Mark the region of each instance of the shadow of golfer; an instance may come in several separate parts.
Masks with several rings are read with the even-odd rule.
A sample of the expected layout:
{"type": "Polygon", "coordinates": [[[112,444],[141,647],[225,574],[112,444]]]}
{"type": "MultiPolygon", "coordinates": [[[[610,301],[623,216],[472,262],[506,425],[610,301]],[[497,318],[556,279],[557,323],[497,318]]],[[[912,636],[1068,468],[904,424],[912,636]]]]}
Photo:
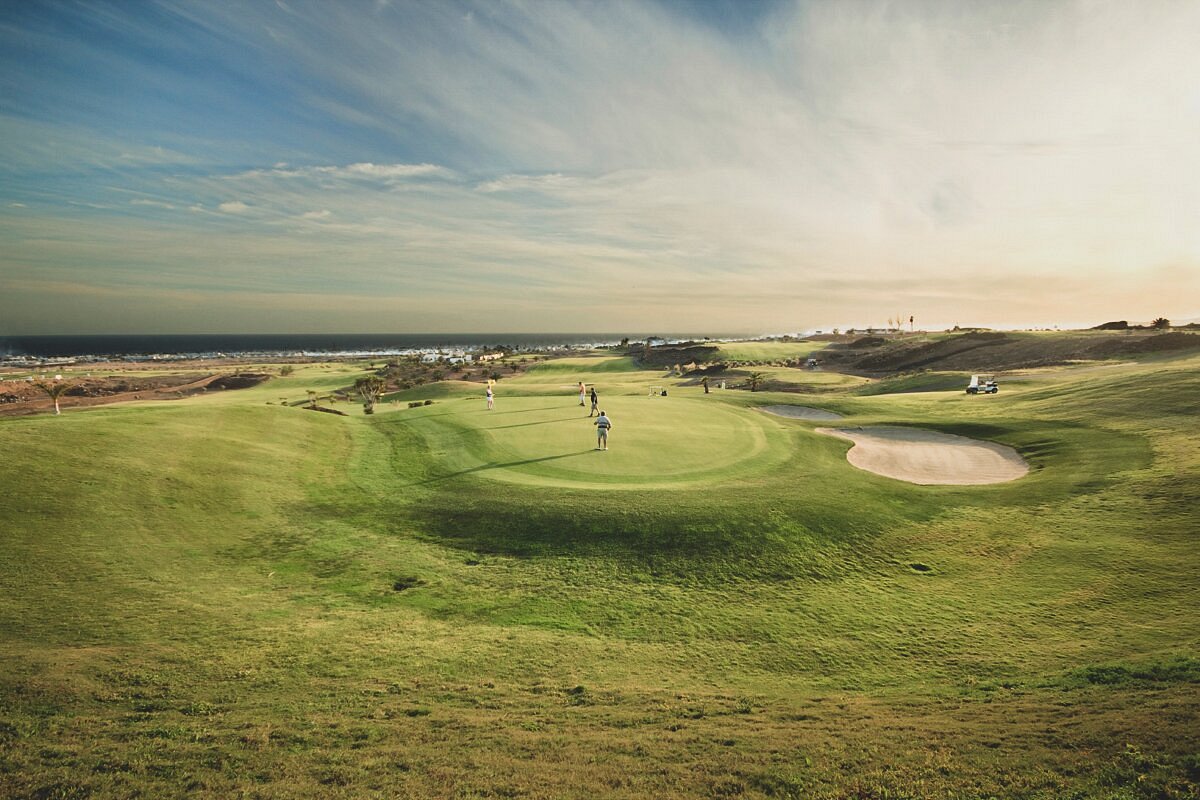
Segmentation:
{"type": "Polygon", "coordinates": [[[552,405],[550,406],[544,406],[522,409],[495,411],[491,412],[489,416],[496,417],[514,414],[519,414],[560,409],[562,405],[552,405]]]}
{"type": "Polygon", "coordinates": [[[516,467],[531,464],[560,460],[590,454],[591,449],[577,452],[506,462],[492,462],[474,467],[442,475],[435,476],[409,485],[425,485],[449,480],[471,474],[497,469],[516,467]]]}
{"type": "Polygon", "coordinates": [[[512,428],[533,426],[563,422],[577,421],[582,418],[578,416],[572,416],[570,417],[552,419],[526,423],[517,423],[509,425],[495,426],[489,426],[484,430],[500,430],[512,428]]]}

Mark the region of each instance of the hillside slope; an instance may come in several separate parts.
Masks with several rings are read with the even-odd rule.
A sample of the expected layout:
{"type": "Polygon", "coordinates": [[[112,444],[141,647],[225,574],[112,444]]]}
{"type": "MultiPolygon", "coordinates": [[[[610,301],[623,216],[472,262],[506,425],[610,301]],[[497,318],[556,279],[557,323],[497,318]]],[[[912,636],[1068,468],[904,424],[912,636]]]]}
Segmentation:
{"type": "Polygon", "coordinates": [[[827,367],[856,374],[880,377],[905,372],[933,370],[948,371],[989,372],[1061,365],[1082,361],[1137,357],[1158,354],[1174,354],[1200,351],[1200,334],[1179,332],[1164,333],[1148,332],[1137,333],[1075,332],[1026,334],[995,332],[968,332],[955,335],[884,340],[877,337],[868,337],[844,344],[834,344],[822,351],[821,357],[827,367]]]}
{"type": "Polygon", "coordinates": [[[929,488],[878,477],[848,465],[845,442],[812,432],[817,423],[768,417],[753,407],[796,400],[786,393],[711,393],[673,383],[669,397],[647,395],[661,372],[597,371],[596,380],[621,382],[613,454],[592,453],[588,421],[570,389],[575,372],[600,360],[505,378],[491,417],[476,394],[445,393],[431,406],[384,405],[373,417],[305,413],[276,395],[347,378],[326,370],[215,397],[0,420],[0,797],[273,797],[784,798],[1195,798],[1200,714],[1200,571],[1196,562],[1200,477],[1194,405],[1200,393],[1200,358],[1116,365],[1099,373],[1056,372],[983,400],[954,392],[821,396],[850,426],[911,425],[1015,446],[1033,469],[1025,479],[989,487],[929,488]],[[627,458],[642,432],[650,452],[636,473],[614,461],[587,470],[586,459],[627,458]],[[657,471],[704,470],[675,486],[657,471]]]}

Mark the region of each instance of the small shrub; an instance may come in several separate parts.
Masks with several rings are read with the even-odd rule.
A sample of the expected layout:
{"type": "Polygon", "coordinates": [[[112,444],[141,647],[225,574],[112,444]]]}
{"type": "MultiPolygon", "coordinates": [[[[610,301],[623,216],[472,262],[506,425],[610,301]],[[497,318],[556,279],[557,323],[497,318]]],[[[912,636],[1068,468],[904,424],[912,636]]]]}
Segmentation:
{"type": "Polygon", "coordinates": [[[393,590],[397,592],[403,591],[423,585],[425,582],[418,577],[410,575],[398,578],[393,584],[393,590]]]}

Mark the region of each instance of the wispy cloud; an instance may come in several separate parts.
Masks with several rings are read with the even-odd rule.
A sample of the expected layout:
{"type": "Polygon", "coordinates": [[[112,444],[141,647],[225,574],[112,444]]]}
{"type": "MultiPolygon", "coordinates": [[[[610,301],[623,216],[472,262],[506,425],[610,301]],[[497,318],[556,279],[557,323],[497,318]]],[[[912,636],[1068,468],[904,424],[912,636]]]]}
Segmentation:
{"type": "Polygon", "coordinates": [[[564,176],[560,172],[542,175],[505,175],[496,179],[482,182],[478,186],[479,191],[488,193],[497,192],[527,191],[548,192],[580,185],[578,181],[564,176]]]}
{"type": "Polygon", "coordinates": [[[336,170],[336,168],[325,168],[340,173],[388,179],[393,178],[404,178],[424,175],[439,174],[446,174],[443,168],[430,164],[409,165],[405,164],[375,164],[367,162],[350,164],[342,170],[336,170]]]}
{"type": "Polygon", "coordinates": [[[451,177],[454,173],[444,167],[432,164],[376,164],[368,162],[362,162],[339,166],[326,165],[303,167],[291,167],[284,163],[277,164],[269,169],[253,169],[230,177],[235,179],[268,177],[287,178],[305,178],[322,177],[346,179],[355,178],[363,178],[387,181],[421,177],[451,177]]]}
{"type": "Polygon", "coordinates": [[[913,313],[927,320],[965,323],[980,306],[1015,323],[1052,321],[1066,308],[1093,318],[1194,314],[1195,308],[1173,309],[1200,278],[1200,103],[1193,89],[1200,79],[1200,5],[1180,1],[1004,4],[779,2],[735,32],[711,23],[701,9],[658,4],[498,4],[487,2],[342,6],[288,0],[287,6],[166,5],[160,15],[92,14],[121,42],[163,42],[180,53],[178,63],[137,62],[138,47],[102,49],[94,42],[38,40],[49,52],[78,53],[95,72],[154,89],[122,100],[152,124],[127,129],[108,98],[47,71],[14,96],[14,113],[0,117],[0,199],[44,213],[44,229],[21,216],[0,227],[0,271],[35,262],[84,283],[153,279],[188,292],[209,280],[238,293],[389,297],[394,306],[459,320],[461,309],[491,307],[490,327],[609,327],[613,314],[670,316],[663,326],[783,329],[913,313]],[[591,287],[602,278],[617,309],[592,310],[591,287]],[[204,78],[193,62],[240,77],[241,83],[204,78]]]}
{"type": "Polygon", "coordinates": [[[154,207],[166,209],[176,209],[175,205],[170,203],[154,200],[142,198],[137,198],[130,200],[130,205],[154,207]]]}

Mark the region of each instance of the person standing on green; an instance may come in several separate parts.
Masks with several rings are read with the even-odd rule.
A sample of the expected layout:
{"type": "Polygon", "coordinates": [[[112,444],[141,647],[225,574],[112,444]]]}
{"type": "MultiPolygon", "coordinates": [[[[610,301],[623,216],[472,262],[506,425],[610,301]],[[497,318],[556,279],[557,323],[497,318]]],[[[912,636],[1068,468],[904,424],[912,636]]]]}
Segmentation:
{"type": "Polygon", "coordinates": [[[591,408],[589,414],[589,418],[598,413],[598,396],[594,385],[591,389],[590,394],[591,408]]]}
{"type": "Polygon", "coordinates": [[[597,449],[607,451],[608,434],[612,427],[612,422],[601,409],[599,416],[593,424],[597,427],[597,449]]]}

